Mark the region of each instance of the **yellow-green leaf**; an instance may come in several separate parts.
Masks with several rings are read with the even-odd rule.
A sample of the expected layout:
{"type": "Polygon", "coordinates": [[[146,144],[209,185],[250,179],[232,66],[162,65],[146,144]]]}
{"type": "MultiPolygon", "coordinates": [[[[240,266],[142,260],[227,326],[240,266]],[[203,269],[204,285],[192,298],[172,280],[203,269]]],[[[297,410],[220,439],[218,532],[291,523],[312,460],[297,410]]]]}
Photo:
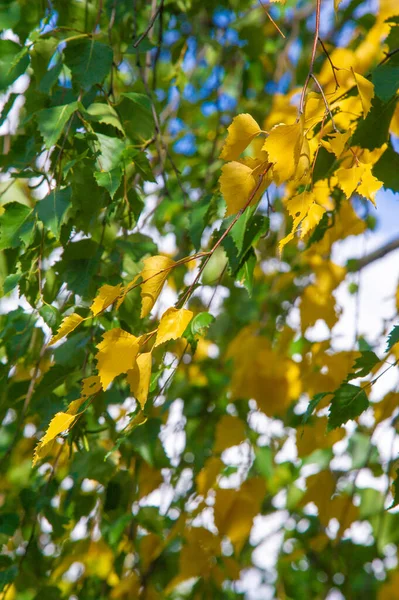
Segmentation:
{"type": "Polygon", "coordinates": [[[127,380],[130,386],[131,393],[138,401],[143,410],[147,400],[149,390],[152,364],[152,356],[150,351],[139,355],[133,368],[127,374],[127,380]]]}
{"type": "Polygon", "coordinates": [[[90,308],[92,312],[95,316],[103,311],[117,300],[121,294],[122,290],[122,284],[120,284],[113,286],[106,284],[99,289],[98,293],[93,302],[90,308]]]}
{"type": "Polygon", "coordinates": [[[299,161],[303,138],[301,125],[299,122],[292,125],[278,124],[270,132],[262,148],[268,153],[270,162],[274,163],[273,172],[276,183],[279,184],[289,180],[294,176],[299,161]]]}
{"type": "Polygon", "coordinates": [[[363,110],[363,117],[366,117],[371,107],[371,102],[375,95],[374,88],[374,84],[370,81],[361,75],[352,70],[357,85],[362,106],[363,110]]]}
{"type": "Polygon", "coordinates": [[[81,322],[85,320],[85,319],[76,313],[74,313],[64,318],[55,336],[53,336],[48,345],[52,345],[54,344],[74,330],[81,322]]]}
{"type": "Polygon", "coordinates": [[[235,117],[228,128],[228,135],[221,152],[220,158],[227,161],[233,161],[237,159],[249,144],[261,131],[257,123],[251,115],[244,113],[235,117]]]}
{"type": "Polygon", "coordinates": [[[375,197],[378,190],[380,190],[384,183],[380,181],[371,173],[371,165],[367,165],[362,176],[360,184],[357,191],[361,195],[365,197],[371,201],[376,206],[375,197]]]}
{"type": "Polygon", "coordinates": [[[141,289],[142,304],[141,317],[147,316],[153,307],[171,270],[176,263],[166,256],[157,255],[144,260],[144,268],[141,273],[143,283],[141,289]]]}
{"type": "Polygon", "coordinates": [[[76,417],[75,415],[59,412],[53,417],[45,434],[39,442],[35,450],[32,466],[35,466],[38,461],[48,454],[52,447],[51,442],[60,434],[71,426],[76,417]]]}
{"type": "Polygon", "coordinates": [[[99,351],[96,356],[97,364],[99,375],[103,389],[105,390],[115,377],[120,374],[125,373],[134,367],[139,347],[138,341],[136,337],[119,328],[115,328],[103,334],[103,340],[97,347],[99,351]]]}
{"type": "Polygon", "coordinates": [[[193,316],[192,310],[183,309],[169,308],[163,315],[160,322],[155,343],[155,347],[169,340],[181,337],[193,316]]]}
{"type": "Polygon", "coordinates": [[[304,218],[301,224],[301,229],[300,236],[302,240],[310,231],[314,229],[321,219],[326,210],[321,206],[314,202],[311,206],[307,214],[304,218]]]}
{"type": "Polygon", "coordinates": [[[233,161],[228,163],[222,167],[222,174],[219,180],[221,191],[227,206],[226,216],[234,215],[246,205],[256,185],[256,181],[252,174],[253,170],[249,167],[237,161],[233,161]]]}

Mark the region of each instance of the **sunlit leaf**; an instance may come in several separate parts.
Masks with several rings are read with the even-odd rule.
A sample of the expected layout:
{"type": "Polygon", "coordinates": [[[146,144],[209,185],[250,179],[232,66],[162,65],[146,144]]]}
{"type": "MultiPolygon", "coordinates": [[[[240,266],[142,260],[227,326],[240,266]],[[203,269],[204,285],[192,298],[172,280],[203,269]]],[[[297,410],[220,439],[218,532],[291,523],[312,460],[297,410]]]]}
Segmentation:
{"type": "Polygon", "coordinates": [[[188,325],[193,317],[192,311],[184,309],[169,308],[162,316],[159,325],[155,342],[155,347],[169,340],[178,338],[182,336],[188,325]]]}
{"type": "Polygon", "coordinates": [[[116,376],[120,374],[125,373],[134,367],[139,348],[138,339],[134,336],[119,328],[115,328],[108,331],[103,334],[103,341],[97,345],[98,351],[96,358],[100,378],[103,389],[106,389],[116,376]]]}

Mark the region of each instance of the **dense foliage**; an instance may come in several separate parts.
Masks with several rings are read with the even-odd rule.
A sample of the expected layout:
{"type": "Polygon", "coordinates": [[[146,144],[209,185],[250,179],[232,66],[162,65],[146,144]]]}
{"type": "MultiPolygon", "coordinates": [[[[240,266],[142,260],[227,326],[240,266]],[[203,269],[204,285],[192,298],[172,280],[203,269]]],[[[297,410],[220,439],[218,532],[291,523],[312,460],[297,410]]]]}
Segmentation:
{"type": "Polygon", "coordinates": [[[337,290],[344,288],[360,300],[359,273],[399,245],[395,239],[374,252],[339,263],[335,257],[343,242],[375,231],[384,189],[399,193],[399,8],[396,0],[328,2],[324,0],[264,4],[250,0],[50,0],[3,0],[0,4],[0,90],[3,95],[1,117],[0,252],[0,424],[0,600],[216,598],[398,598],[399,482],[396,476],[398,395],[396,375],[399,358],[398,293],[395,309],[375,336],[353,324],[354,335],[343,340],[337,290]]]}

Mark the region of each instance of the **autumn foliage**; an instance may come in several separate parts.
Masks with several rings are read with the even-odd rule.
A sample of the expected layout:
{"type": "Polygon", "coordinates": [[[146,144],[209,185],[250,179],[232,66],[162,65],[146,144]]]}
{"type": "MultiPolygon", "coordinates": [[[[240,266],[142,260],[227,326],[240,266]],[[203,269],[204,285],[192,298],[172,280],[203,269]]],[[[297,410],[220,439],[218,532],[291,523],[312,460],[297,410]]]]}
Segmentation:
{"type": "Polygon", "coordinates": [[[7,0],[1,4],[0,74],[2,147],[0,192],[1,382],[0,600],[245,598],[318,598],[391,599],[398,597],[399,486],[397,422],[399,403],[396,378],[399,359],[399,293],[390,298],[391,313],[372,332],[359,326],[363,272],[399,247],[398,239],[384,241],[373,253],[354,254],[354,239],[365,240],[379,230],[379,206],[399,190],[399,8],[394,0],[380,0],[378,6],[359,1],[274,2],[183,0],[152,2],[7,0]],[[357,312],[349,326],[344,312],[353,297],[357,312]],[[349,248],[350,257],[342,260],[341,248],[349,248]]]}

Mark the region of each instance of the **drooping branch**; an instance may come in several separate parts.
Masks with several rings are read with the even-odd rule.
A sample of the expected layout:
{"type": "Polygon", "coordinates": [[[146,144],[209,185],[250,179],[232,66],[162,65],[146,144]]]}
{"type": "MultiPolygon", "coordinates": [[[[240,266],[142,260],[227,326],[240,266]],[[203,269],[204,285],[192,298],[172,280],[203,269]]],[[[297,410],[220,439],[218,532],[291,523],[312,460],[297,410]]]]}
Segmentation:
{"type": "Polygon", "coordinates": [[[374,251],[368,254],[361,258],[357,259],[351,259],[347,264],[347,268],[348,272],[355,272],[359,271],[365,267],[378,260],[379,260],[391,252],[399,249],[399,236],[374,251]]]}

